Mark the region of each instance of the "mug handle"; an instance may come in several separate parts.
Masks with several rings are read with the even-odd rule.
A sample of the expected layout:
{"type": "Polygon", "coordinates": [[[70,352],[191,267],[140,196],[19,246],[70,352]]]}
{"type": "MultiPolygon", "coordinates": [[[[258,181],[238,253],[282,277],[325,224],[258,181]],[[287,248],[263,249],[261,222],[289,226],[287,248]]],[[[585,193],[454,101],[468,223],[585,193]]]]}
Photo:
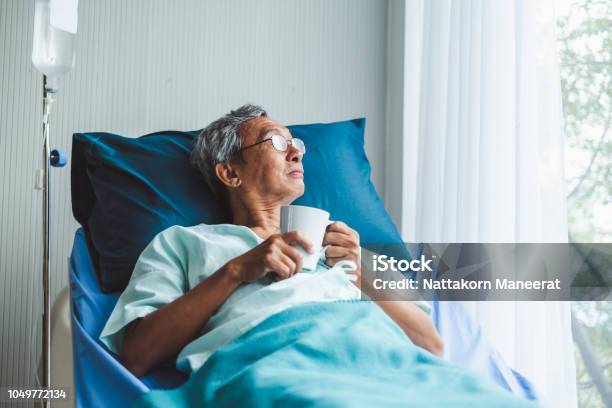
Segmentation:
{"type": "Polygon", "coordinates": [[[337,267],[343,270],[343,271],[347,276],[348,279],[353,282],[357,280],[357,277],[355,273],[357,270],[357,266],[355,262],[350,260],[342,260],[335,264],[334,267],[337,267]]]}
{"type": "MultiPolygon", "coordinates": [[[[356,281],[358,277],[354,274],[357,269],[357,265],[353,261],[347,260],[342,260],[335,264],[334,267],[337,267],[343,270],[343,271],[347,276],[350,281],[356,281]]],[[[324,263],[326,259],[325,253],[327,249],[330,245],[325,245],[321,250],[320,258],[324,263]]],[[[336,221],[331,220],[327,223],[327,227],[328,226],[336,221]]],[[[361,246],[359,249],[360,253],[361,258],[361,246]]]]}

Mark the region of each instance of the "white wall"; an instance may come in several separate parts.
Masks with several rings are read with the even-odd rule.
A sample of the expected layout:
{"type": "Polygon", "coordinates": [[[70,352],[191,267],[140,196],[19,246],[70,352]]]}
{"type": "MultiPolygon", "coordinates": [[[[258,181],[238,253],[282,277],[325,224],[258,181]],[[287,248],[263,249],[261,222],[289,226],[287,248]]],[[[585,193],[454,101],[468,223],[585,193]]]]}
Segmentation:
{"type": "MultiPolygon", "coordinates": [[[[76,67],[63,82],[52,117],[52,146],[70,150],[72,133],[80,131],[110,131],[132,136],[163,129],[199,129],[230,109],[246,102],[260,103],[277,119],[286,124],[339,120],[367,116],[366,150],[373,165],[373,180],[379,192],[384,195],[387,0],[218,0],[165,1],[159,0],[80,0],[76,67]]],[[[0,0],[0,294],[0,385],[32,386],[35,363],[31,350],[33,326],[40,327],[40,216],[41,194],[33,189],[34,169],[39,160],[41,101],[41,77],[30,64],[34,0],[0,0]]],[[[53,170],[52,190],[52,286],[54,296],[67,282],[67,262],[77,224],[71,216],[69,168],[53,170]]],[[[33,345],[39,350],[38,335],[33,345]]]]}

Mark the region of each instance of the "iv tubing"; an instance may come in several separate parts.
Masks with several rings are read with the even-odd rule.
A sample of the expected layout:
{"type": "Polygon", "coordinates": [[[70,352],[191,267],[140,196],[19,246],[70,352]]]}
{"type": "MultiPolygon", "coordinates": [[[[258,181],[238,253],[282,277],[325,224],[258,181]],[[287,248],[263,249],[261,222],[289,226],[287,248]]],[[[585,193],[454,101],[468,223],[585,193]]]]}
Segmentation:
{"type": "MultiPolygon", "coordinates": [[[[54,95],[56,89],[47,89],[47,77],[43,76],[43,147],[42,151],[43,159],[43,203],[42,207],[43,231],[43,262],[42,266],[43,288],[43,336],[42,353],[43,377],[42,386],[46,388],[50,388],[50,373],[51,369],[50,364],[51,351],[50,336],[50,225],[49,221],[50,205],[50,175],[49,118],[54,95]]],[[[45,408],[50,407],[50,399],[45,399],[42,404],[45,408]]]]}

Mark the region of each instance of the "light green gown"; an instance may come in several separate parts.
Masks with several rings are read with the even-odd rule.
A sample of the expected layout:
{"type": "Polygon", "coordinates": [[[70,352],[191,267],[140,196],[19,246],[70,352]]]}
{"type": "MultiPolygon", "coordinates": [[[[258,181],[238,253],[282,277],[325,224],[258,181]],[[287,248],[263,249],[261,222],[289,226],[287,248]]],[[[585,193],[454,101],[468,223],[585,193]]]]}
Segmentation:
{"type": "MultiPolygon", "coordinates": [[[[139,317],[143,317],[180,297],[231,260],[258,245],[262,240],[248,227],[230,224],[210,225],[201,224],[193,227],[172,227],[158,234],[140,255],[128,285],[120,297],[100,336],[100,340],[114,353],[119,354],[124,330],[128,324],[139,317]]],[[[249,330],[268,317],[292,306],[309,302],[323,302],[362,299],[361,293],[341,268],[329,268],[321,261],[316,271],[296,274],[291,278],[277,282],[266,278],[238,287],[202,329],[199,336],[184,348],[177,357],[176,368],[187,373],[196,370],[219,348],[249,330]]]]}

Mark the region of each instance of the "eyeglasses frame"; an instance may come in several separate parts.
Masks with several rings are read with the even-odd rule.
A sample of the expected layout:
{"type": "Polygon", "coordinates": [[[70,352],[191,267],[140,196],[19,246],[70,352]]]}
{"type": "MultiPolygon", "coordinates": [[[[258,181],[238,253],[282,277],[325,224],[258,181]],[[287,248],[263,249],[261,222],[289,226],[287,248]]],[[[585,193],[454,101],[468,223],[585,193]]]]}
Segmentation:
{"type": "Polygon", "coordinates": [[[272,143],[273,148],[278,151],[281,152],[286,152],[288,148],[289,144],[290,144],[295,147],[296,146],[292,143],[294,139],[300,140],[304,146],[304,152],[301,152],[299,149],[295,148],[303,155],[306,153],[305,144],[302,140],[298,138],[287,139],[283,136],[279,134],[275,134],[270,137],[260,141],[248,146],[244,147],[237,151],[237,153],[240,153],[250,148],[258,145],[268,141],[272,141],[274,136],[278,136],[284,138],[287,144],[287,149],[283,150],[281,150],[277,149],[274,145],[274,143],[272,143]]]}

